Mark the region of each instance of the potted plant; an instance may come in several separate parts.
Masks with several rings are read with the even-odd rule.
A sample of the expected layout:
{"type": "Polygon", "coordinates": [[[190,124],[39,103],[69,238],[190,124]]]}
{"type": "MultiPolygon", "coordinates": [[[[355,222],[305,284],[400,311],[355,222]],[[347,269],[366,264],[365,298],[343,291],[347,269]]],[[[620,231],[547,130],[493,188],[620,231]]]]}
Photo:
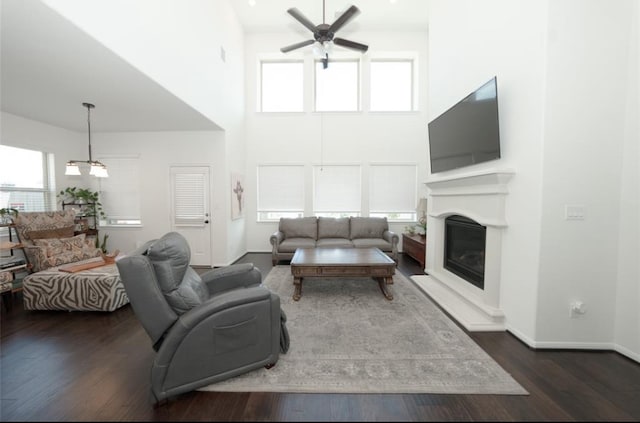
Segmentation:
{"type": "Polygon", "coordinates": [[[0,223],[3,224],[9,224],[13,223],[13,218],[17,217],[19,210],[14,208],[1,208],[0,211],[0,223]]]}
{"type": "Polygon", "coordinates": [[[109,234],[104,233],[102,241],[100,241],[100,237],[96,235],[95,243],[95,247],[100,249],[104,254],[108,253],[107,246],[107,241],[109,237],[109,234]]]}
{"type": "Polygon", "coordinates": [[[68,187],[60,191],[58,195],[61,200],[63,205],[79,205],[83,212],[82,215],[86,217],[92,217],[95,219],[106,217],[99,199],[99,193],[88,188],[68,187]]]}

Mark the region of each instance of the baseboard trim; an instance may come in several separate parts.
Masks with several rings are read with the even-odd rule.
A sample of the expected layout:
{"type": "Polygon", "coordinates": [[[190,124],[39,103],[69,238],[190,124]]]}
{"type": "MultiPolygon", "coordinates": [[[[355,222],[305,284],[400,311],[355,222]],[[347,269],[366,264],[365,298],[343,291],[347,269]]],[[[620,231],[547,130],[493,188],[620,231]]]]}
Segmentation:
{"type": "Polygon", "coordinates": [[[636,362],[640,363],[640,354],[618,344],[611,342],[585,342],[563,341],[534,341],[509,325],[508,324],[506,330],[526,345],[535,350],[561,350],[610,351],[618,353],[636,362]]]}

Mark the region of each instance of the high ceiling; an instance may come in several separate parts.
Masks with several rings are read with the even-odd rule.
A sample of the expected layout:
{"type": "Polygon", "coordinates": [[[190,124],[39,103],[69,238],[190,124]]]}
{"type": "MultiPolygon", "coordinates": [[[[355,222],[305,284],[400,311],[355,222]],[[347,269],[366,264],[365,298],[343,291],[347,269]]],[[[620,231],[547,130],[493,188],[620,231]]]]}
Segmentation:
{"type": "MultiPolygon", "coordinates": [[[[81,132],[86,130],[86,110],[81,104],[88,101],[96,106],[91,115],[92,130],[98,132],[121,131],[206,130],[218,128],[215,124],[38,0],[2,0],[0,31],[0,87],[0,106],[3,111],[60,127],[81,132]]],[[[246,32],[309,31],[285,12],[294,6],[315,24],[322,23],[322,0],[255,0],[255,6],[250,6],[248,0],[230,0],[246,32]]],[[[427,0],[359,0],[357,5],[362,12],[345,27],[345,31],[368,30],[427,30],[427,0]]],[[[350,3],[339,0],[325,0],[325,14],[327,23],[331,23],[350,3]]]]}
{"type": "Polygon", "coordinates": [[[383,31],[394,30],[426,30],[428,23],[428,0],[289,0],[254,0],[255,5],[251,6],[249,0],[233,0],[231,4],[247,32],[268,32],[306,29],[286,12],[289,8],[294,7],[316,25],[322,23],[324,5],[326,23],[330,24],[345,10],[353,4],[362,12],[343,28],[351,30],[383,31]]]}

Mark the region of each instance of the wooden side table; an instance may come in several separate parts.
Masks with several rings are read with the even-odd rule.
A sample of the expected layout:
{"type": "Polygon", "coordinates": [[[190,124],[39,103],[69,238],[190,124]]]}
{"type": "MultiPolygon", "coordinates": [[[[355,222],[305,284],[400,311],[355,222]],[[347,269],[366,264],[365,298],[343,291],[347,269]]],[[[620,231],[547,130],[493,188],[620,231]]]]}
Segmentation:
{"type": "Polygon", "coordinates": [[[426,236],[422,235],[412,235],[407,233],[403,233],[402,237],[403,243],[403,252],[411,257],[415,260],[419,262],[424,270],[426,262],[426,236]]]}

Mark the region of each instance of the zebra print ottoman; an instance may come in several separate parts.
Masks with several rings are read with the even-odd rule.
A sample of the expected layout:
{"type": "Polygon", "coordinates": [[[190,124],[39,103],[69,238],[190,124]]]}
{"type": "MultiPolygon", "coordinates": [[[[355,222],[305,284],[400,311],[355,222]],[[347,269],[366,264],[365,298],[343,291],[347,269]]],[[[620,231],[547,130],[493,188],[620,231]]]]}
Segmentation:
{"type": "Polygon", "coordinates": [[[116,264],[110,264],[104,266],[75,273],[68,273],[59,271],[55,268],[51,268],[25,276],[23,283],[23,301],[25,310],[54,310],[77,311],[113,311],[129,303],[129,299],[121,282],[116,264]]]}

